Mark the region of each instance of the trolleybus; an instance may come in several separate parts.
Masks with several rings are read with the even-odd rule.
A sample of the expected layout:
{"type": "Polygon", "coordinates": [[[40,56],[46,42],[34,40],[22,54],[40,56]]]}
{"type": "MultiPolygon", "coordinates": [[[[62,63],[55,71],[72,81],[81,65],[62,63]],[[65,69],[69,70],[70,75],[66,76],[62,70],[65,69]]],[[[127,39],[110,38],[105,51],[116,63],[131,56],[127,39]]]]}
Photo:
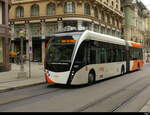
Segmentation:
{"type": "Polygon", "coordinates": [[[130,41],[128,41],[115,37],[87,30],[83,32],[69,32],[59,33],[52,35],[50,39],[47,47],[47,51],[45,59],[45,76],[46,82],[50,83],[63,84],[73,85],[86,84],[91,84],[95,82],[96,81],[118,75],[122,75],[128,72],[140,69],[143,65],[144,64],[143,57],[143,48],[141,44],[130,41]]]}

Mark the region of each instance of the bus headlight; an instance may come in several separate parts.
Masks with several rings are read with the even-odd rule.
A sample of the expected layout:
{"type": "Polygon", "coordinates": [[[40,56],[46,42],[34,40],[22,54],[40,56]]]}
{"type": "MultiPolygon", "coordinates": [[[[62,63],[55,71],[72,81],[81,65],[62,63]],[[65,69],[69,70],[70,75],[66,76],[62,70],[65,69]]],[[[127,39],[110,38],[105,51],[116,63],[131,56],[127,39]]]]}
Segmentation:
{"type": "Polygon", "coordinates": [[[75,72],[73,70],[71,73],[71,76],[74,76],[75,74],[75,72]]]}

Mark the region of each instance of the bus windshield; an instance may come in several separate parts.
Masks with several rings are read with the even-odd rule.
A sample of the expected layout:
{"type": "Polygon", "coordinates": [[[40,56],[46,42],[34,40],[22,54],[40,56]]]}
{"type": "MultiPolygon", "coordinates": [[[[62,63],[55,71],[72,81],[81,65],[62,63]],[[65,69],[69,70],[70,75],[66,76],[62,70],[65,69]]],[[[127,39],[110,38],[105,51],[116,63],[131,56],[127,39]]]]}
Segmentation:
{"type": "Polygon", "coordinates": [[[74,36],[54,36],[50,41],[50,43],[48,47],[48,52],[47,56],[46,61],[50,63],[71,63],[71,59],[74,48],[76,42],[79,38],[81,36],[77,35],[72,35],[74,36]]]}

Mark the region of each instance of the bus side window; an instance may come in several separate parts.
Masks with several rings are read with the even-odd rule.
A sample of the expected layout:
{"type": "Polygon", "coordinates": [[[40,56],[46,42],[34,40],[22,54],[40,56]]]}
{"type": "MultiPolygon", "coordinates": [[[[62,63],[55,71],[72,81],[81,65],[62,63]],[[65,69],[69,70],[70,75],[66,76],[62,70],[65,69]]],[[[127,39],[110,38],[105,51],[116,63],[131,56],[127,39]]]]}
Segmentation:
{"type": "Polygon", "coordinates": [[[90,41],[90,43],[88,44],[90,44],[89,48],[89,52],[88,55],[90,56],[89,59],[89,64],[96,64],[96,47],[94,41],[90,41]]]}
{"type": "Polygon", "coordinates": [[[101,63],[106,63],[107,62],[106,59],[106,54],[107,56],[106,52],[107,54],[106,48],[103,47],[102,46],[100,55],[101,59],[101,63]]]}
{"type": "Polygon", "coordinates": [[[90,64],[96,64],[96,50],[90,50],[90,64]]]}
{"type": "Polygon", "coordinates": [[[107,51],[107,63],[111,63],[112,61],[112,44],[108,44],[107,51]]]}

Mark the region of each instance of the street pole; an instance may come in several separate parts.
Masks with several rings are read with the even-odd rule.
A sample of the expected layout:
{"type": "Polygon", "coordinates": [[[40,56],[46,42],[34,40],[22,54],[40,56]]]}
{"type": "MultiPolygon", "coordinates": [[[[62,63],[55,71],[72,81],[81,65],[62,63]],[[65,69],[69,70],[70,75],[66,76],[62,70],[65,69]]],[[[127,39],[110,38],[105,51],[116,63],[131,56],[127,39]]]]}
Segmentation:
{"type": "Polygon", "coordinates": [[[29,54],[29,78],[31,78],[31,65],[30,56],[30,52],[29,54]]]}
{"type": "Polygon", "coordinates": [[[21,40],[20,46],[21,44],[20,48],[21,46],[21,57],[20,55],[21,61],[20,68],[20,72],[18,72],[18,78],[26,78],[26,72],[24,72],[23,58],[23,39],[25,36],[25,32],[23,31],[24,30],[20,31],[19,35],[20,33],[20,40],[21,38],[20,42],[21,40]]]}
{"type": "Polygon", "coordinates": [[[32,37],[29,37],[29,41],[28,39],[29,45],[29,50],[28,48],[29,54],[29,78],[31,78],[31,60],[32,48],[32,37]]]}
{"type": "Polygon", "coordinates": [[[21,45],[20,43],[21,47],[21,57],[20,55],[21,59],[21,64],[20,68],[21,72],[24,72],[23,59],[23,36],[21,36],[21,45]]]}

